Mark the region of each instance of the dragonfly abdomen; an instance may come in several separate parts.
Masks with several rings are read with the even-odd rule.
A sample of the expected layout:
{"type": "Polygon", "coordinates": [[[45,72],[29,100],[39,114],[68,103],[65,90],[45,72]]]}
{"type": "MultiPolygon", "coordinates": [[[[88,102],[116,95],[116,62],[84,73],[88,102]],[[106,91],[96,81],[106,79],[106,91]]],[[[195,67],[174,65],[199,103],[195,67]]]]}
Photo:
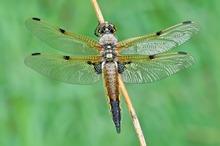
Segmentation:
{"type": "Polygon", "coordinates": [[[115,62],[106,62],[103,66],[103,72],[105,84],[106,91],[109,104],[110,109],[112,116],[113,121],[116,127],[117,132],[120,133],[120,129],[121,115],[120,100],[119,93],[119,89],[118,74],[117,67],[115,62]]]}

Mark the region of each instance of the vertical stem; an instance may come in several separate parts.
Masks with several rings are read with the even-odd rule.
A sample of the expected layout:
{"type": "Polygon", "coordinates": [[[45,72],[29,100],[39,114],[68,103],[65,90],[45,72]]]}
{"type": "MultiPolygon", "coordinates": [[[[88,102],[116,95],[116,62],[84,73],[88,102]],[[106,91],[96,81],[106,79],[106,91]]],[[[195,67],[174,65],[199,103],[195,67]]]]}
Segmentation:
{"type": "Polygon", "coordinates": [[[137,116],[134,108],[131,101],[125,86],[121,78],[120,73],[119,76],[119,83],[120,89],[122,93],[127,106],[132,119],[132,121],[134,125],[136,131],[140,144],[140,146],[147,146],[142,130],[137,116]]]}
{"type": "Polygon", "coordinates": [[[91,0],[93,6],[99,22],[101,24],[105,22],[102,14],[99,6],[96,0],[91,0]]]}
{"type": "MultiPolygon", "coordinates": [[[[142,130],[137,116],[134,109],[131,101],[127,91],[123,82],[119,73],[119,84],[121,92],[122,93],[127,106],[132,119],[132,121],[134,125],[136,131],[140,144],[140,146],[147,146],[142,130]]],[[[93,6],[95,10],[98,20],[100,24],[105,22],[99,6],[96,0],[91,0],[93,6]]]]}

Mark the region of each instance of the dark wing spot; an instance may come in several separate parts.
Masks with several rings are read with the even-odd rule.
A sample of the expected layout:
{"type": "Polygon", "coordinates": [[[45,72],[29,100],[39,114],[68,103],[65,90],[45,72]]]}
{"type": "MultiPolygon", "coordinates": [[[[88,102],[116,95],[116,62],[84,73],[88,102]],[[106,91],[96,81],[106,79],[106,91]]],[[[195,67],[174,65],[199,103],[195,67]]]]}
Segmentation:
{"type": "Polygon", "coordinates": [[[184,52],[178,52],[178,54],[181,54],[186,55],[188,53],[184,52]]]}
{"type": "Polygon", "coordinates": [[[91,65],[92,65],[92,62],[91,61],[87,61],[88,64],[91,65]]]}
{"type": "Polygon", "coordinates": [[[88,64],[93,66],[95,71],[97,74],[101,74],[102,72],[102,62],[98,62],[94,63],[90,61],[87,61],[87,65],[88,64]]]}
{"type": "Polygon", "coordinates": [[[102,72],[102,62],[97,62],[99,63],[93,63],[94,68],[97,74],[101,74],[102,72]]]}
{"type": "Polygon", "coordinates": [[[190,21],[184,21],[186,22],[182,22],[182,24],[189,24],[193,22],[190,21]]]}
{"type": "Polygon", "coordinates": [[[36,18],[32,18],[33,20],[40,21],[42,19],[36,18]]]}
{"type": "Polygon", "coordinates": [[[132,62],[130,59],[129,62],[128,60],[126,64],[131,64],[132,62]]]}
{"type": "Polygon", "coordinates": [[[120,74],[123,73],[126,67],[125,66],[126,63],[122,62],[117,62],[118,70],[119,75],[120,74]]]}
{"type": "Polygon", "coordinates": [[[130,61],[124,62],[117,62],[118,69],[118,73],[121,74],[126,70],[126,66],[124,65],[129,64],[131,64],[133,62],[129,60],[130,61]]]}
{"type": "Polygon", "coordinates": [[[154,59],[155,57],[156,56],[153,55],[149,56],[149,59],[154,59]]]}
{"type": "Polygon", "coordinates": [[[30,55],[34,56],[41,55],[41,53],[33,53],[30,55]]]}
{"type": "Polygon", "coordinates": [[[64,34],[65,32],[65,30],[60,28],[60,30],[59,28],[60,32],[64,34]]]}
{"type": "Polygon", "coordinates": [[[70,58],[70,56],[64,56],[62,57],[66,60],[69,60],[70,58]]]}
{"type": "Polygon", "coordinates": [[[162,31],[157,31],[159,32],[156,32],[157,37],[158,36],[162,34],[162,31]]]}

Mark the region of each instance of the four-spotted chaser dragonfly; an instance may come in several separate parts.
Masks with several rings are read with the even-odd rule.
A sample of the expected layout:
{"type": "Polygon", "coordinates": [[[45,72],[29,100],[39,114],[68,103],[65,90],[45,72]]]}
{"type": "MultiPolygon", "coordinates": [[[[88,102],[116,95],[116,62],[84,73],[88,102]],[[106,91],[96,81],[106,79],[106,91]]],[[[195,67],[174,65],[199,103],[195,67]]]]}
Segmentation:
{"type": "Polygon", "coordinates": [[[118,74],[120,74],[124,82],[131,83],[147,83],[156,81],[167,77],[192,65],[194,61],[192,56],[184,52],[179,52],[163,53],[185,42],[200,30],[199,29],[198,24],[190,21],[183,22],[161,31],[151,34],[132,38],[119,42],[118,41],[115,35],[116,29],[114,25],[107,22],[98,25],[95,31],[95,35],[99,37],[98,41],[82,35],[68,32],[63,29],[53,26],[38,18],[31,18],[25,21],[26,28],[40,39],[55,49],[75,55],[76,56],[66,56],[38,53],[34,53],[25,58],[25,64],[29,67],[45,75],[64,82],[74,84],[91,84],[97,82],[103,77],[112,118],[115,124],[117,132],[120,133],[121,111],[120,106],[118,74]]]}

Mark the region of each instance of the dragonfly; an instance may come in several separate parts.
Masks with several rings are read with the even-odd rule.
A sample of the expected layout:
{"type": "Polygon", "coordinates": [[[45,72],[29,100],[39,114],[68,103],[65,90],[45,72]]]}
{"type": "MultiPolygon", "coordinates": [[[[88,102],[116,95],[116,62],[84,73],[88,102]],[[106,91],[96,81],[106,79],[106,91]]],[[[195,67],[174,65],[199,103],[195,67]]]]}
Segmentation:
{"type": "Polygon", "coordinates": [[[25,58],[25,63],[27,66],[40,73],[60,81],[72,84],[91,84],[96,82],[103,78],[108,102],[112,119],[115,125],[117,133],[120,133],[121,129],[121,104],[118,78],[120,74],[123,81],[127,83],[148,83],[160,80],[189,67],[194,63],[194,58],[186,52],[166,52],[182,44],[188,40],[199,31],[199,26],[197,23],[190,21],[186,21],[155,33],[136,37],[120,41],[116,37],[116,27],[112,23],[106,22],[98,25],[93,33],[99,38],[97,40],[78,34],[69,32],[63,29],[50,24],[38,18],[29,18],[25,23],[27,29],[31,32],[38,38],[50,46],[65,53],[73,54],[70,56],[58,55],[43,53],[33,53],[25,58]]]}

